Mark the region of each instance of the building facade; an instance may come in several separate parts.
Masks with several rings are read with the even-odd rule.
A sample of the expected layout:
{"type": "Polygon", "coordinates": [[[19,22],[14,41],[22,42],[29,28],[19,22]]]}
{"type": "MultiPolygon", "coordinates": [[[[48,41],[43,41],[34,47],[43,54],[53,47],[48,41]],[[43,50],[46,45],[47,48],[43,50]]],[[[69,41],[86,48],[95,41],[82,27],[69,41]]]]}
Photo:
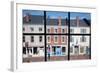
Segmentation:
{"type": "Polygon", "coordinates": [[[28,15],[24,17],[23,20],[24,20],[23,23],[23,34],[27,34],[28,35],[23,35],[23,56],[24,58],[29,56],[29,55],[33,57],[44,57],[44,36],[42,35],[33,35],[37,33],[37,34],[40,33],[44,33],[44,25],[43,16],[37,16],[39,15],[36,16],[28,15]]]}
{"type": "Polygon", "coordinates": [[[51,50],[49,51],[51,51],[50,55],[53,56],[67,56],[68,52],[67,54],[68,50],[68,37],[65,35],[58,35],[60,34],[64,34],[68,33],[68,25],[66,24],[66,20],[61,18],[61,17],[56,18],[58,19],[48,19],[47,22],[47,26],[46,30],[47,28],[47,33],[51,35],[48,35],[47,38],[47,45],[49,45],[51,50]],[[57,35],[54,35],[51,34],[56,34],[57,35]]]}
{"type": "MultiPolygon", "coordinates": [[[[32,14],[27,14],[23,16],[23,41],[22,45],[23,55],[23,62],[28,62],[32,61],[32,62],[43,61],[47,61],[70,60],[86,59],[90,59],[91,51],[91,27],[90,29],[91,25],[90,20],[84,19],[80,16],[76,16],[73,14],[74,15],[72,19],[70,15],[70,18],[68,19],[67,13],[58,12],[57,16],[55,13],[56,12],[47,12],[46,15],[39,13],[40,12],[35,13],[35,11],[31,11],[28,13],[34,13],[32,14]]],[[[84,14],[83,12],[82,14],[84,14]]]]}
{"type": "Polygon", "coordinates": [[[70,34],[74,34],[75,35],[71,35],[70,38],[70,55],[73,56],[78,56],[77,59],[80,55],[82,59],[82,55],[84,59],[84,55],[85,55],[89,56],[90,52],[90,36],[84,35],[86,34],[90,34],[90,25],[85,22],[85,21],[81,19],[80,19],[77,15],[76,20],[71,20],[70,30],[70,34]],[[80,35],[77,35],[78,34],[80,35]]]}

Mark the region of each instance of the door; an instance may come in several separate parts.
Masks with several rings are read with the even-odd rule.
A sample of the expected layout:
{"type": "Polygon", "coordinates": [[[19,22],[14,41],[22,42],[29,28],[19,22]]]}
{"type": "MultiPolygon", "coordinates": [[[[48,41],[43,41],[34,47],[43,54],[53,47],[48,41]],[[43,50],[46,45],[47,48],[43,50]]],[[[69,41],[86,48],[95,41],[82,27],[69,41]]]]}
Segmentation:
{"type": "Polygon", "coordinates": [[[74,46],[75,51],[75,55],[78,55],[79,53],[79,46],[74,46]]]}
{"type": "Polygon", "coordinates": [[[61,56],[61,47],[57,46],[59,47],[56,47],[56,54],[57,56],[61,56]]]}

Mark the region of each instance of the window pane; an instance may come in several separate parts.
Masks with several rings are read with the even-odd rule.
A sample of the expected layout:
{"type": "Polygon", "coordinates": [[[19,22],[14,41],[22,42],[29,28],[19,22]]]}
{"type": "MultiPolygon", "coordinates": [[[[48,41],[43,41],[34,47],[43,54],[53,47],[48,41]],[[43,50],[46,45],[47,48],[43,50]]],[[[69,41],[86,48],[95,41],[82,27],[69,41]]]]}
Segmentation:
{"type": "Polygon", "coordinates": [[[70,59],[73,60],[79,60],[86,59],[90,59],[90,49],[91,51],[90,44],[91,44],[90,41],[90,36],[83,36],[87,39],[85,39],[85,42],[83,42],[79,41],[82,40],[80,38],[84,37],[79,35],[78,36],[74,35],[76,36],[70,36],[74,38],[74,41],[72,42],[70,42],[70,59]]]}
{"type": "Polygon", "coordinates": [[[26,40],[27,41],[23,42],[23,62],[33,62],[44,61],[44,60],[45,54],[44,56],[45,52],[44,41],[44,36],[43,35],[39,36],[41,35],[23,35],[27,38],[25,38],[26,40]]]}
{"type": "Polygon", "coordinates": [[[68,52],[67,54],[68,46],[68,39],[67,35],[47,35],[46,41],[47,40],[46,42],[47,46],[46,51],[47,49],[47,60],[50,61],[54,61],[67,60],[67,56],[68,52]]]}
{"type": "Polygon", "coordinates": [[[27,29],[22,32],[26,33],[44,33],[44,12],[43,11],[31,10],[23,10],[23,25],[24,29],[27,29]]]}
{"type": "Polygon", "coordinates": [[[70,33],[86,34],[90,34],[91,20],[91,14],[90,13],[86,13],[74,12],[70,12],[70,30],[71,28],[70,33]]]}
{"type": "Polygon", "coordinates": [[[34,36],[31,36],[31,42],[34,42],[34,36]]]}
{"type": "Polygon", "coordinates": [[[68,33],[68,22],[67,21],[68,17],[68,13],[66,12],[61,12],[51,11],[47,11],[46,14],[47,15],[46,18],[47,23],[46,27],[47,29],[47,33],[57,33],[55,34],[64,33],[68,33]]]}
{"type": "Polygon", "coordinates": [[[42,42],[42,36],[39,36],[39,42],[42,42]]]}

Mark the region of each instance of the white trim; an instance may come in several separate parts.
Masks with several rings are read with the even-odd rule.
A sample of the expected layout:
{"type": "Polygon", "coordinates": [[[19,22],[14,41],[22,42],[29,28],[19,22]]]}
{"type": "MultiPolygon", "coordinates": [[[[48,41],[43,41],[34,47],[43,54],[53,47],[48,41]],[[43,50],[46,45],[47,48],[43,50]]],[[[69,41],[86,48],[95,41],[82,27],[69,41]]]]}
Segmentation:
{"type": "Polygon", "coordinates": [[[17,37],[17,28],[16,21],[17,23],[16,17],[17,19],[16,14],[16,3],[15,2],[11,2],[11,16],[12,14],[11,19],[11,70],[14,71],[17,69],[18,69],[18,57],[17,53],[18,53],[17,48],[18,44],[17,46],[17,39],[16,41],[17,37]]]}

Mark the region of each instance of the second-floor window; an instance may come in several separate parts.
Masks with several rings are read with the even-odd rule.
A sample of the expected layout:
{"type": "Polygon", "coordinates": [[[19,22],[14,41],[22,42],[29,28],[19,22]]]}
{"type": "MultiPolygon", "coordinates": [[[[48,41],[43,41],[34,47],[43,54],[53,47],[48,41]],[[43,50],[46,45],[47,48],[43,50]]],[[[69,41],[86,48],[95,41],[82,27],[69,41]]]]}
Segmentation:
{"type": "Polygon", "coordinates": [[[39,42],[42,42],[42,36],[39,36],[39,42]]]}
{"type": "Polygon", "coordinates": [[[62,33],[65,33],[65,29],[62,29],[62,33]]]}
{"type": "Polygon", "coordinates": [[[50,33],[50,29],[47,29],[48,33],[50,33]]]}
{"type": "Polygon", "coordinates": [[[74,29],[71,28],[70,31],[70,33],[74,33],[74,29]]]}
{"type": "Polygon", "coordinates": [[[62,42],[66,42],[64,41],[66,40],[64,36],[62,38],[62,42]]]}
{"type": "Polygon", "coordinates": [[[71,35],[70,38],[70,42],[74,42],[74,39],[71,35]]]}
{"type": "Polygon", "coordinates": [[[31,36],[31,42],[34,42],[34,36],[31,36]]]}
{"type": "Polygon", "coordinates": [[[47,39],[49,43],[50,41],[50,37],[48,35],[47,39]]]}
{"type": "Polygon", "coordinates": [[[55,36],[55,42],[57,42],[58,38],[59,37],[55,36]]]}
{"type": "Polygon", "coordinates": [[[86,42],[86,37],[84,36],[83,35],[80,39],[81,42],[86,42]]]}

